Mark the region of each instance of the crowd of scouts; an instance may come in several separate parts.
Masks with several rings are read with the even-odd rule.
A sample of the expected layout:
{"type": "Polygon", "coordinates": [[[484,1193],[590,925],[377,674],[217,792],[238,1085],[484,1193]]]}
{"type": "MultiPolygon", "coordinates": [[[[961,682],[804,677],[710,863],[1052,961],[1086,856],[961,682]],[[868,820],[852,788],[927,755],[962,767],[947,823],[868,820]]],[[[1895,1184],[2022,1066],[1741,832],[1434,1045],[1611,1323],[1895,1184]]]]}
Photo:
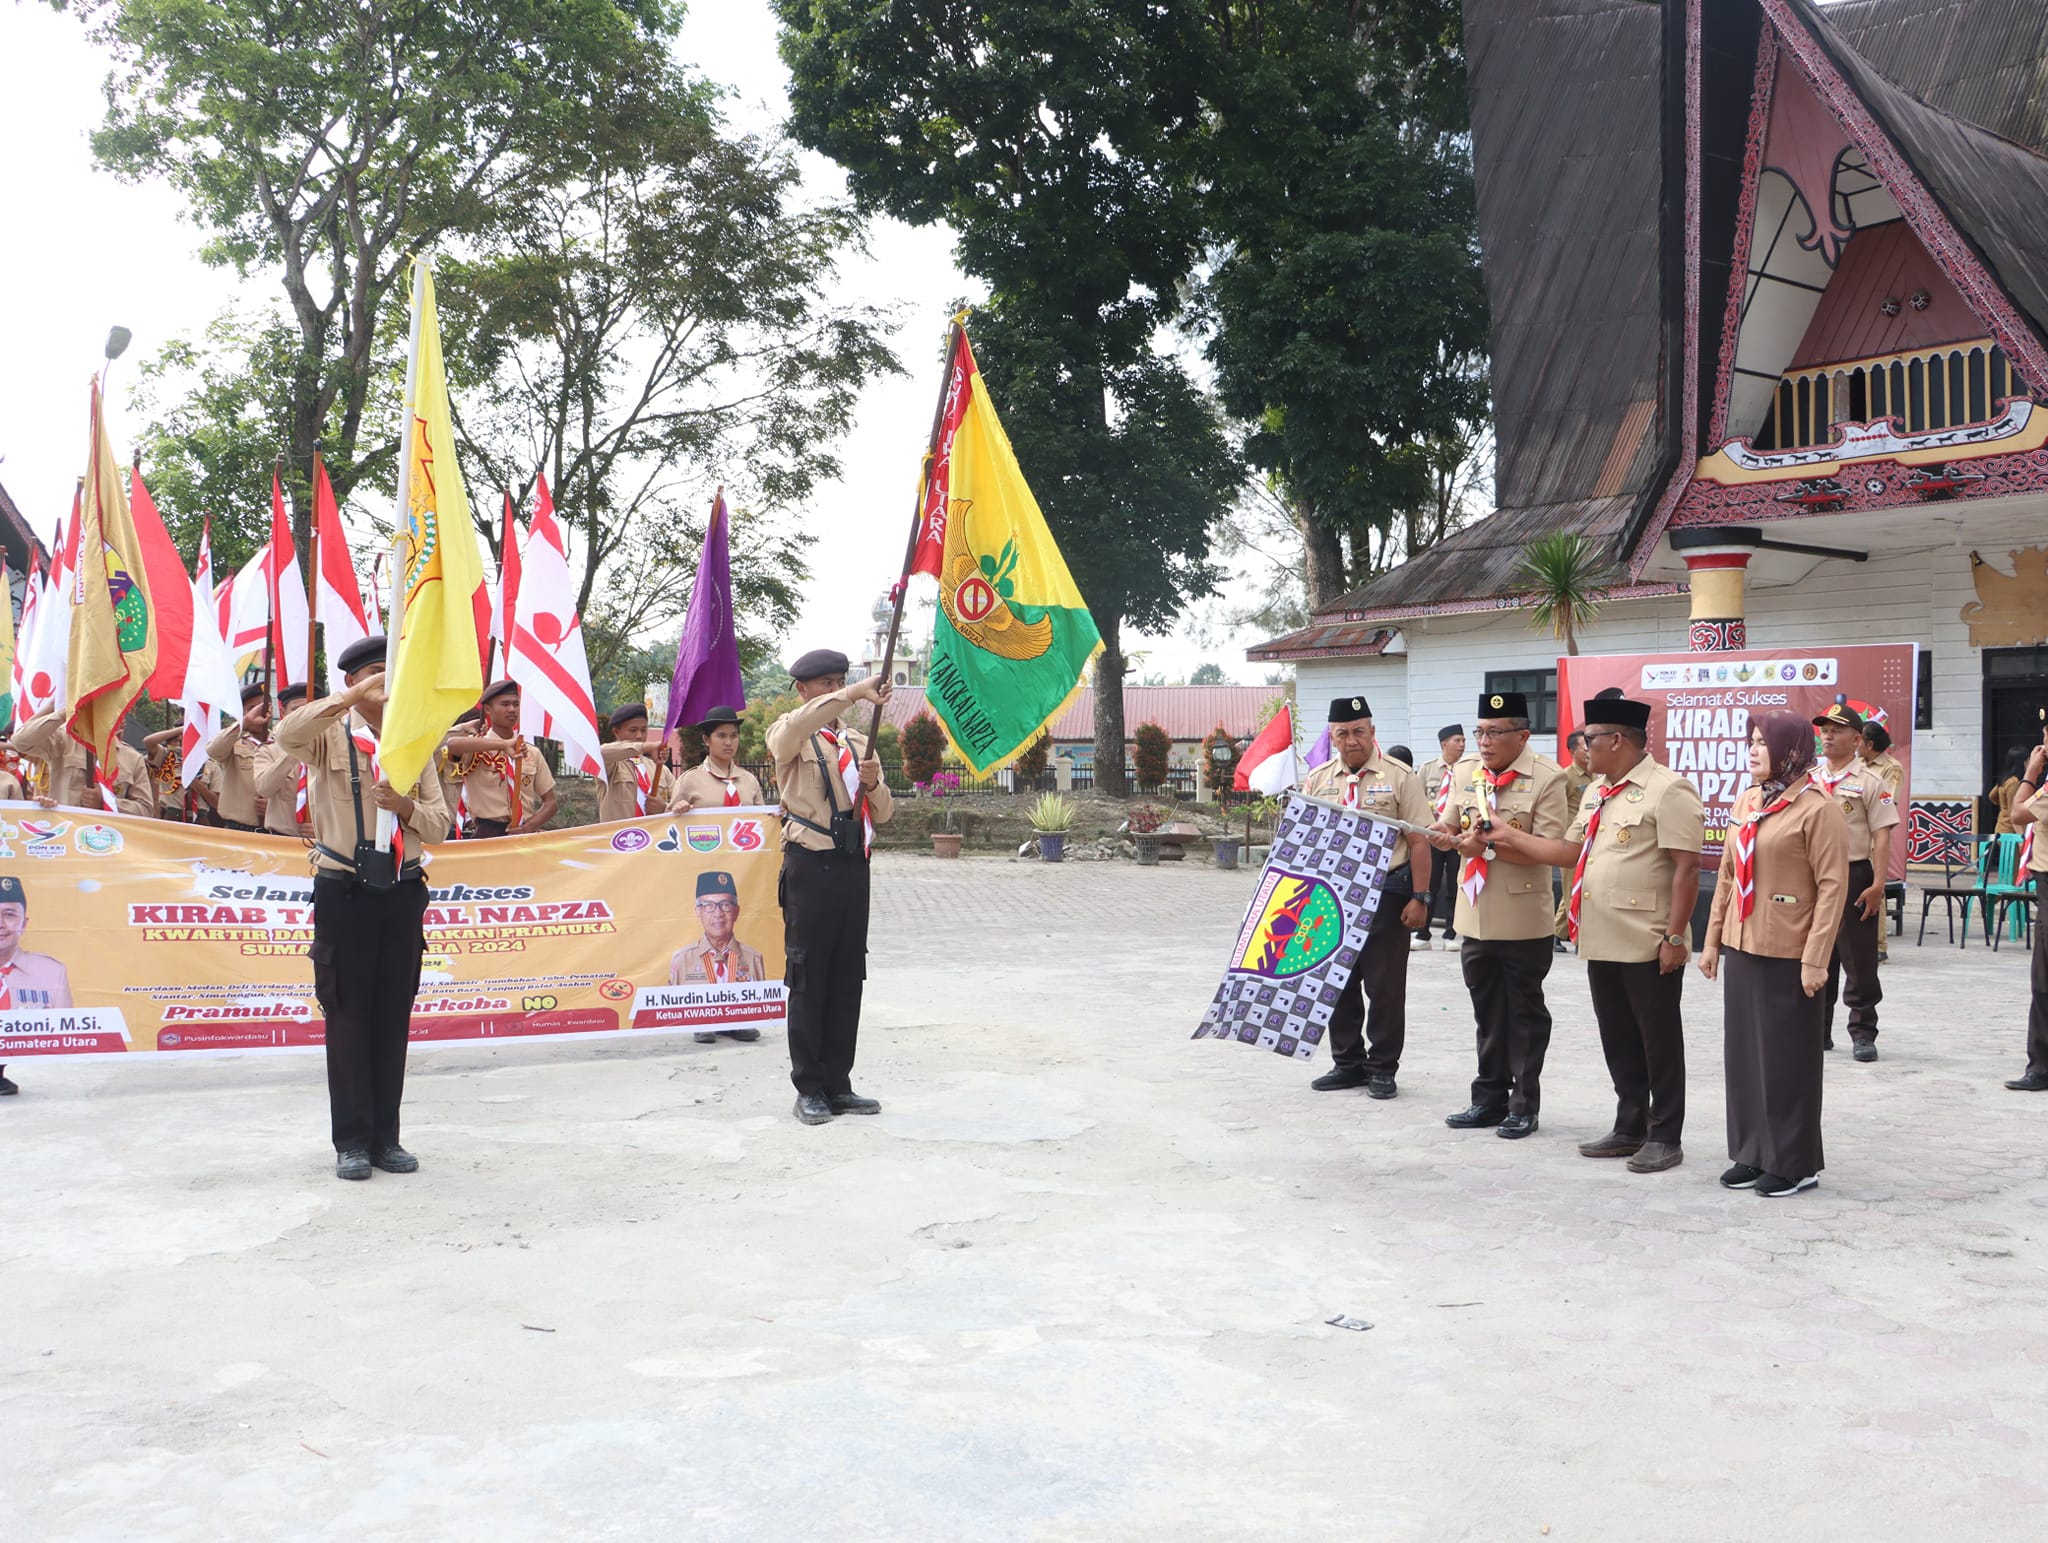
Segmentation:
{"type": "MultiPolygon", "coordinates": [[[[1619,1160],[1640,1174],[1681,1164],[1686,1082],[1681,999],[1699,892],[1705,816],[1697,787],[1647,753],[1651,705],[1611,690],[1585,702],[1566,767],[1533,751],[1528,701],[1514,691],[1481,694],[1469,755],[1462,724],[1440,731],[1440,754],[1415,771],[1401,748],[1382,750],[1364,697],[1337,698],[1328,709],[1332,758],[1308,772],[1303,793],[1406,825],[1363,951],[1328,1025],[1333,1067],[1311,1086],[1393,1099],[1404,1041],[1408,953],[1426,945],[1433,920],[1456,945],[1476,1024],[1477,1069],[1468,1104],[1445,1124],[1518,1140],[1538,1130],[1543,1066],[1553,1027],[1543,988],[1556,954],[1576,943],[1617,1102],[1613,1130],[1578,1147],[1585,1158],[1619,1160]],[[1554,900],[1552,875],[1569,876],[1554,900]]],[[[1722,979],[1729,1187],[1782,1197],[1813,1188],[1824,1165],[1821,1129],[1823,1070],[1839,1001],[1856,1061],[1876,1061],[1886,872],[1900,817],[1901,764],[1889,755],[1890,737],[1839,699],[1815,719],[1780,711],[1753,721],[1747,754],[1751,783],[1734,804],[1696,966],[1707,979],[1722,979]]],[[[2007,1088],[2048,1091],[2048,927],[2034,927],[2027,1071],[2007,1088]]],[[[2027,832],[2048,821],[2048,733],[2018,770],[2012,817],[2027,832]]],[[[2026,844],[2033,874],[2048,872],[2048,842],[2026,844]]]]}

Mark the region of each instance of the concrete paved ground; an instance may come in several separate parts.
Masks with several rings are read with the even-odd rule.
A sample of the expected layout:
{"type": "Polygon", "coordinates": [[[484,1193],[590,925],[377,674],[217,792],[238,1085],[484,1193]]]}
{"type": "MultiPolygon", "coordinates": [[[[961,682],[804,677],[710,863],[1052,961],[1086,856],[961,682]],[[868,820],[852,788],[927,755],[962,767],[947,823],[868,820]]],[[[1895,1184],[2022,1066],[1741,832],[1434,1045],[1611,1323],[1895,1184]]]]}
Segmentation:
{"type": "Polygon", "coordinates": [[[1784,1202],[1724,1192],[1717,995],[1690,976],[1691,1160],[1647,1178],[1573,1153],[1612,1113],[1578,964],[1559,960],[1542,1132],[1519,1145],[1442,1126],[1466,1098],[1472,1035],[1453,955],[1416,955],[1409,1057],[1398,1102],[1309,1092],[1310,1066],[1188,1037],[1251,882],[1207,868],[881,861],[869,1015],[858,1084],[887,1101],[882,1117],[798,1127],[780,1049],[661,1041],[449,1049],[415,1054],[406,1132],[424,1171],[347,1186],[331,1178],[318,1058],[18,1065],[27,1092],[0,1107],[7,1200],[0,1250],[0,1536],[18,1540],[990,1538],[1538,1539],[2039,1538],[2048,1509],[2048,1098],[1999,1088],[2019,1067],[2026,969],[2019,953],[1896,948],[1877,1066],[1831,1060],[1823,1187],[1784,1202]],[[1362,1334],[1323,1325],[1336,1312],[1372,1321],[1362,1334]]]}

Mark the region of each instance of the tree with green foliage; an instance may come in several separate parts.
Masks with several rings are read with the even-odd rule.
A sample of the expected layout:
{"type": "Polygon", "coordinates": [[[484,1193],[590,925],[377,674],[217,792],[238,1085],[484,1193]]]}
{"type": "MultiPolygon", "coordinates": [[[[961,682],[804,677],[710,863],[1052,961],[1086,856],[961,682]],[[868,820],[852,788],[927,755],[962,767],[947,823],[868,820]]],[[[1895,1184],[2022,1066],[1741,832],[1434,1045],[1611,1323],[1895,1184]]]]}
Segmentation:
{"type": "Polygon", "coordinates": [[[1156,723],[1147,722],[1139,725],[1134,734],[1131,752],[1132,775],[1140,792],[1154,791],[1166,785],[1169,772],[1172,742],[1164,729],[1156,723]]]}
{"type": "Polygon", "coordinates": [[[901,730],[901,746],[904,774],[911,783],[927,783],[940,769],[948,747],[942,726],[929,711],[921,711],[901,730]]]}
{"type": "Polygon", "coordinates": [[[1232,790],[1238,755],[1235,741],[1222,724],[1218,723],[1200,745],[1202,784],[1220,796],[1226,795],[1232,790]]]}
{"type": "Polygon", "coordinates": [[[1216,71],[1214,126],[1202,145],[1215,259],[1202,287],[1201,310],[1212,329],[1207,348],[1226,409],[1251,426],[1244,453],[1271,478],[1306,548],[1307,604],[1314,611],[1370,577],[1373,535],[1399,525],[1412,537],[1421,513],[1440,505],[1485,407],[1487,319],[1465,124],[1459,6],[1452,0],[1392,0],[1365,10],[1347,0],[1228,0],[1212,13],[1226,62],[1216,71]]]}
{"type": "Polygon", "coordinates": [[[1204,661],[1189,675],[1188,684],[1194,686],[1228,685],[1232,683],[1228,675],[1220,664],[1213,661],[1204,661]]]}
{"type": "Polygon", "coordinates": [[[396,443],[361,443],[372,392],[383,365],[378,345],[414,252],[487,233],[564,173],[564,153],[578,152],[631,98],[673,85],[665,54],[682,17],[674,0],[367,0],[340,5],[281,0],[68,0],[115,63],[107,82],[107,119],[92,141],[99,161],[121,177],[167,179],[208,237],[203,256],[242,273],[270,272],[284,291],[291,340],[282,398],[287,464],[300,541],[305,541],[311,453],[321,448],[341,498],[378,463],[395,462],[396,443]]]}
{"type": "Polygon", "coordinates": [[[1531,602],[1530,626],[1548,631],[1563,644],[1566,655],[1578,655],[1577,631],[1595,620],[1607,592],[1623,578],[1603,542],[1580,532],[1553,531],[1527,544],[1516,566],[1517,593],[1531,602]]]}
{"type": "Polygon", "coordinates": [[[1123,792],[1123,626],[1158,631],[1216,583],[1209,539],[1242,472],[1218,416],[1177,360],[1155,348],[1155,331],[1174,316],[1204,241],[1201,201],[1182,168],[1204,128],[1203,73],[1210,52],[1199,8],[1182,0],[1023,0],[997,8],[935,3],[877,6],[863,0],[774,0],[793,81],[793,129],[799,140],[842,164],[858,202],[918,225],[944,221],[958,234],[958,262],[989,285],[993,298],[974,323],[979,359],[1017,455],[1105,642],[1096,673],[1096,765],[1105,792],[1123,792]]]}

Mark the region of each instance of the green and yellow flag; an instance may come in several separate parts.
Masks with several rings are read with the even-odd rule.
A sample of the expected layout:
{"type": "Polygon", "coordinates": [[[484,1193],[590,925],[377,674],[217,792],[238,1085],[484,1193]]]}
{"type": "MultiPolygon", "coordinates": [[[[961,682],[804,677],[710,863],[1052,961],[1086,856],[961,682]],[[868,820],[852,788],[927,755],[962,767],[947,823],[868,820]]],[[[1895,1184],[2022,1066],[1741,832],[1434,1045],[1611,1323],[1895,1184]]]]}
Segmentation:
{"type": "Polygon", "coordinates": [[[410,423],[401,462],[400,497],[405,526],[399,582],[404,597],[399,635],[390,646],[390,683],[379,746],[379,762],[387,780],[396,788],[409,790],[424,771],[453,721],[476,703],[484,686],[472,596],[483,580],[481,559],[458,465],[431,276],[425,257],[416,260],[407,398],[410,423]]]}
{"type": "Polygon", "coordinates": [[[909,571],[938,579],[940,601],[927,680],[927,701],[967,766],[979,777],[1001,768],[1029,746],[1078,691],[1086,666],[1103,647],[1100,636],[1011,449],[976,365],[964,326],[955,325],[938,430],[924,471],[917,536],[909,571]]]}
{"type": "Polygon", "coordinates": [[[158,652],[157,619],[147,590],[145,557],[131,517],[128,493],[106,431],[100,384],[95,378],[91,395],[91,446],[80,498],[75,585],[66,665],[71,706],[66,726],[70,736],[96,756],[95,775],[108,808],[114,808],[115,742],[120,726],[155,669],[158,652]]]}

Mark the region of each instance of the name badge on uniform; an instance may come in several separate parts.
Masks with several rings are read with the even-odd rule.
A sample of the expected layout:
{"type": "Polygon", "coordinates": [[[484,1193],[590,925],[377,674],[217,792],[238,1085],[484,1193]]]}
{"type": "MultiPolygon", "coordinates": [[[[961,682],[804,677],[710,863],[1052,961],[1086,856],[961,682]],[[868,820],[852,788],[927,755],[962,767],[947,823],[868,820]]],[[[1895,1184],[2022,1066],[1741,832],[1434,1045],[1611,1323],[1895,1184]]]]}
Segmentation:
{"type": "Polygon", "coordinates": [[[1645,799],[1645,791],[1640,785],[1632,785],[1625,795],[1628,802],[1639,803],[1645,799]]]}

